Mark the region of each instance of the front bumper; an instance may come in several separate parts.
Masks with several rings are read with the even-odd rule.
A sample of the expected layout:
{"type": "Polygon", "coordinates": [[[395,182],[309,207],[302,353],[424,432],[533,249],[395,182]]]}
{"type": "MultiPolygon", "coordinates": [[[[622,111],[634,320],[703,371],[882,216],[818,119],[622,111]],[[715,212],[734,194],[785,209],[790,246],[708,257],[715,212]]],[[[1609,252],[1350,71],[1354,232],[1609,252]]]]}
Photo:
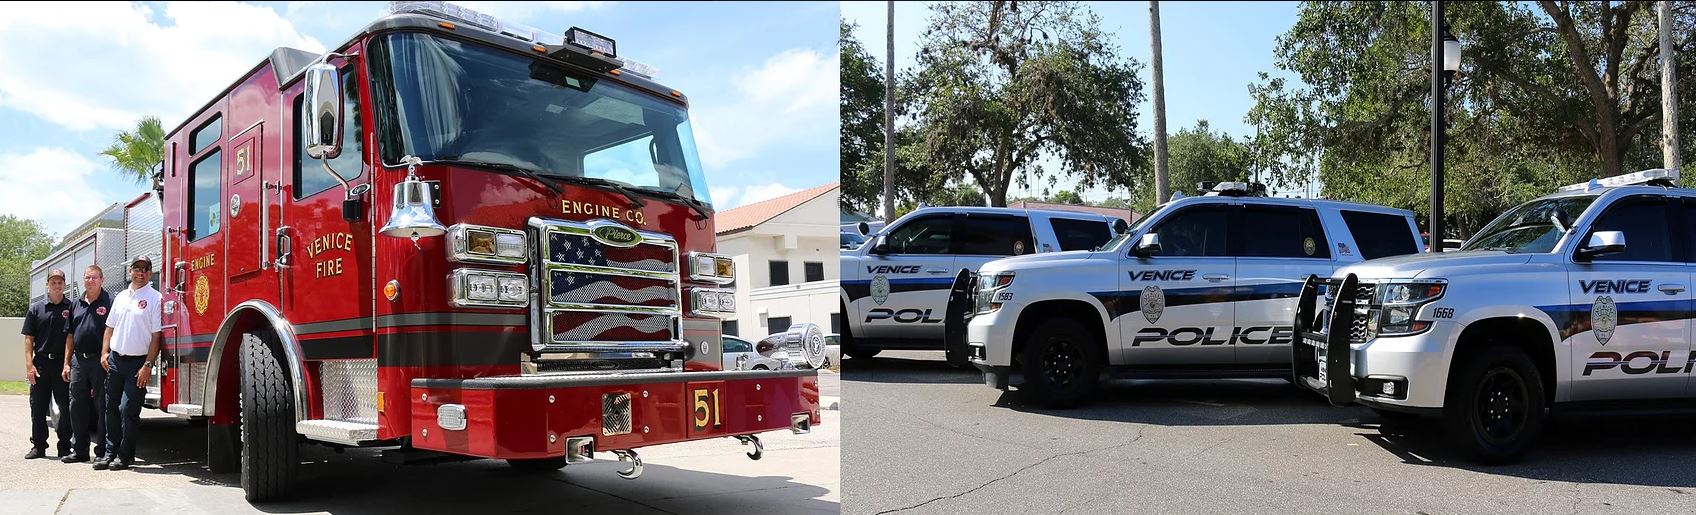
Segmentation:
{"type": "Polygon", "coordinates": [[[411,383],[411,445],[415,448],[484,458],[527,459],[565,456],[568,438],[592,438],[597,450],[614,450],[798,428],[793,424],[817,425],[821,420],[816,370],[779,370],[773,371],[660,372],[535,376],[508,376],[467,379],[414,379],[411,383]]]}
{"type": "MultiPolygon", "coordinates": [[[[1325,313],[1328,320],[1315,321],[1315,313],[1319,310],[1316,287],[1319,279],[1313,277],[1303,286],[1294,321],[1297,337],[1292,348],[1293,379],[1296,384],[1317,392],[1338,406],[1356,403],[1387,410],[1422,413],[1441,408],[1447,379],[1447,348],[1456,335],[1458,325],[1447,321],[1436,322],[1425,332],[1412,336],[1372,337],[1361,343],[1352,343],[1347,329],[1355,326],[1355,302],[1347,296],[1335,300],[1325,313]]],[[[1333,282],[1332,286],[1352,292],[1357,280],[1351,273],[1340,282],[1333,282]]]]}

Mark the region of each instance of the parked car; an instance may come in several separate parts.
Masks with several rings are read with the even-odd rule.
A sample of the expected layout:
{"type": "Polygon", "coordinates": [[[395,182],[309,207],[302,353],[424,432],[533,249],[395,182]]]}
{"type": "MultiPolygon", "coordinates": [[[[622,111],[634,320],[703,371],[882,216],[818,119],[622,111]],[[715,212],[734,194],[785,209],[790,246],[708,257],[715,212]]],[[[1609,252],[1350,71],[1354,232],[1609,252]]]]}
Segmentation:
{"type": "Polygon", "coordinates": [[[775,370],[784,368],[788,360],[787,353],[780,349],[776,349],[768,354],[763,354],[757,350],[757,344],[735,336],[724,335],[722,339],[723,366],[725,370],[775,370]]]}
{"type": "Polygon", "coordinates": [[[822,368],[830,368],[833,363],[838,363],[841,358],[840,345],[840,335],[836,333],[832,333],[825,336],[826,348],[825,360],[822,368]]]}

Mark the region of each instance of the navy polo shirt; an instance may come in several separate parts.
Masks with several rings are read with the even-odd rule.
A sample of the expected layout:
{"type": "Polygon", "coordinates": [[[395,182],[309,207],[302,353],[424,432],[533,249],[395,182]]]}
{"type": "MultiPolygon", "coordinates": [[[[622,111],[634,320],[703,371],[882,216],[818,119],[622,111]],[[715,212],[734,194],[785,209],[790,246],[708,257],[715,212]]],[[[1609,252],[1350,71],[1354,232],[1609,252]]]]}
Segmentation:
{"type": "Polygon", "coordinates": [[[48,354],[63,359],[65,339],[68,333],[72,304],[67,296],[56,304],[45,300],[32,305],[26,314],[21,334],[32,336],[36,361],[49,361],[48,354]]]}
{"type": "Polygon", "coordinates": [[[107,320],[112,304],[112,298],[106,291],[101,290],[98,297],[91,303],[82,296],[77,297],[70,322],[72,329],[73,351],[79,353],[87,353],[98,355],[101,350],[107,320]]]}

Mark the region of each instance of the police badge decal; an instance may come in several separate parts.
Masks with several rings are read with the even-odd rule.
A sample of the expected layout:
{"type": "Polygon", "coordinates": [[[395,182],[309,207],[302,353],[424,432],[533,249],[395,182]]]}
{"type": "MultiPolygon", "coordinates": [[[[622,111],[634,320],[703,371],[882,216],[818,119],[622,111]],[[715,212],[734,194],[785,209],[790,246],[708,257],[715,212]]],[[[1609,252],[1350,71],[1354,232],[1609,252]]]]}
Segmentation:
{"type": "Polygon", "coordinates": [[[1592,322],[1592,328],[1600,345],[1606,345],[1610,339],[1616,327],[1618,315],[1616,303],[1608,296],[1602,296],[1597,298],[1593,305],[1591,314],[1592,322]]]}
{"type": "Polygon", "coordinates": [[[1140,297],[1140,309],[1149,323],[1156,323],[1163,313],[1165,302],[1163,291],[1157,286],[1147,286],[1143,291],[1140,297]]]}
{"type": "Polygon", "coordinates": [[[877,305],[881,305],[886,302],[890,293],[890,285],[888,279],[883,275],[876,275],[872,280],[870,286],[870,293],[874,301],[877,305]]]}

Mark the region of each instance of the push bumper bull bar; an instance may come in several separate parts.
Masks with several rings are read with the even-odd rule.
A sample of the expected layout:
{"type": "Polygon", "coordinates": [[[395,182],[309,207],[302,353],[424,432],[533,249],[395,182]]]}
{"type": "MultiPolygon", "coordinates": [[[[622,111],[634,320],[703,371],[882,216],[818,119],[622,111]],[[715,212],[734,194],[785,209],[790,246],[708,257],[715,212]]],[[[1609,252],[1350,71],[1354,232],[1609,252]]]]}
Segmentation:
{"type": "Polygon", "coordinates": [[[618,452],[646,446],[714,438],[741,437],[784,428],[802,434],[820,422],[818,378],[815,370],[777,370],[773,371],[638,372],[447,379],[417,378],[410,382],[410,441],[413,448],[484,458],[530,459],[580,455],[587,438],[594,449],[618,452]]]}
{"type": "Polygon", "coordinates": [[[1296,305],[1294,325],[1296,336],[1292,349],[1292,378],[1294,383],[1317,393],[1326,398],[1334,406],[1352,405],[1357,399],[1357,386],[1351,364],[1351,328],[1357,315],[1355,294],[1359,279],[1353,274],[1349,274],[1339,281],[1323,279],[1311,274],[1304,282],[1296,305]],[[1327,311],[1315,313],[1320,305],[1318,289],[1323,284],[1332,294],[1332,301],[1327,311]]]}

